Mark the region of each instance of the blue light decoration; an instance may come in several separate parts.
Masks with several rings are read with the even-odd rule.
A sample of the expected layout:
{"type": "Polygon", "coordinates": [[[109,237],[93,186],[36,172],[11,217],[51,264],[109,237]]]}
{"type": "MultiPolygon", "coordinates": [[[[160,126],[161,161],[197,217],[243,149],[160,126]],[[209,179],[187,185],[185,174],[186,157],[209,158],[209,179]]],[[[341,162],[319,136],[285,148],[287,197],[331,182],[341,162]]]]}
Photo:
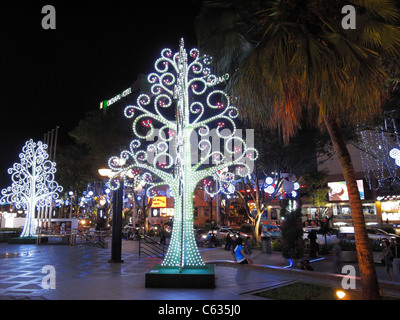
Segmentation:
{"type": "Polygon", "coordinates": [[[280,183],[276,177],[275,178],[268,176],[265,180],[263,184],[263,188],[265,193],[271,195],[275,194],[275,197],[282,199],[291,198],[295,198],[299,197],[299,193],[300,185],[297,181],[296,175],[282,171],[281,176],[282,181],[280,183]]]}
{"type": "Polygon", "coordinates": [[[116,190],[122,186],[135,188],[144,179],[148,186],[146,195],[151,198],[157,195],[157,187],[168,185],[166,195],[174,197],[174,215],[173,230],[168,250],[160,268],[177,268],[180,272],[189,268],[200,268],[205,266],[196,244],[193,225],[193,193],[201,181],[211,196],[221,192],[231,192],[234,174],[227,171],[236,168],[236,175],[244,176],[250,173],[250,166],[258,156],[257,150],[248,146],[244,140],[236,134],[237,129],[234,120],[238,115],[238,109],[231,104],[231,98],[223,91],[212,88],[221,80],[210,72],[211,57],[200,56],[198,49],[192,49],[187,55],[182,38],[178,53],[173,54],[170,49],[161,50],[161,56],[154,64],[156,72],[149,74],[148,81],[152,84],[151,95],[140,94],[137,99],[137,104],[126,106],[124,113],[127,118],[135,118],[132,128],[136,139],[132,140],[128,150],[122,151],[120,156],[110,157],[108,164],[114,173],[109,182],[110,189],[116,190]],[[210,137],[223,140],[224,154],[210,142],[210,137]],[[140,140],[152,141],[156,133],[158,140],[143,147],[140,140]],[[199,138],[198,143],[193,143],[191,139],[192,133],[199,138]],[[160,128],[156,132],[154,124],[159,124],[160,128]],[[194,152],[199,157],[193,162],[194,152]],[[153,175],[158,178],[153,180],[153,175]]]}

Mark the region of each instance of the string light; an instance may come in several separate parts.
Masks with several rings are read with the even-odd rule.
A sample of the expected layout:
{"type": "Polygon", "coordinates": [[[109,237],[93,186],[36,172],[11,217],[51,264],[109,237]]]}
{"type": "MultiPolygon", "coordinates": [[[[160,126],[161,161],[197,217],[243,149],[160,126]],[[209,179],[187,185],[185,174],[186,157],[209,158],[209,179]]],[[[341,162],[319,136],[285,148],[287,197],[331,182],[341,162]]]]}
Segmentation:
{"type": "Polygon", "coordinates": [[[1,191],[0,204],[10,203],[14,203],[19,210],[21,208],[27,212],[24,226],[22,231],[20,237],[34,237],[37,233],[35,226],[35,212],[36,208],[51,207],[53,200],[58,199],[58,192],[61,192],[63,188],[54,180],[56,169],[56,163],[48,160],[47,145],[40,141],[36,143],[31,139],[26,142],[19,155],[20,163],[14,163],[13,167],[7,170],[12,180],[12,185],[1,191]]]}
{"type": "Polygon", "coordinates": [[[383,126],[378,130],[371,131],[363,130],[365,131],[358,130],[359,139],[361,148],[360,157],[365,179],[371,191],[372,190],[378,190],[381,188],[388,187],[388,183],[393,184],[398,184],[400,180],[397,176],[397,168],[400,164],[398,157],[400,154],[400,143],[396,124],[394,118],[391,119],[392,129],[396,137],[395,141],[389,141],[386,137],[384,131],[388,132],[390,128],[387,121],[387,116],[385,114],[383,126]],[[372,180],[377,180],[377,185],[376,186],[372,184],[372,180]]]}
{"type": "Polygon", "coordinates": [[[257,150],[247,146],[245,141],[238,135],[234,120],[238,115],[238,109],[231,105],[229,96],[223,91],[211,88],[217,83],[229,77],[218,78],[210,72],[211,58],[201,55],[197,49],[192,49],[188,57],[182,39],[177,53],[173,54],[170,49],[162,49],[160,58],[154,64],[155,72],[149,74],[147,78],[151,85],[152,96],[140,94],[136,101],[136,105],[128,105],[123,112],[127,118],[135,117],[132,127],[134,135],[138,138],[132,141],[128,150],[123,150],[119,156],[110,157],[108,164],[114,173],[108,184],[114,190],[123,186],[135,186],[145,177],[133,169],[146,173],[147,197],[155,197],[154,189],[162,185],[169,185],[170,194],[174,196],[174,215],[173,230],[169,247],[161,266],[181,269],[203,267],[205,266],[197,247],[193,225],[193,196],[198,183],[202,182],[211,196],[218,192],[229,193],[234,192],[235,174],[227,171],[230,167],[239,166],[235,173],[243,177],[251,172],[250,164],[259,156],[257,150]],[[211,133],[224,141],[224,153],[217,150],[211,150],[214,146],[209,140],[211,133]],[[141,149],[141,142],[137,139],[145,139],[150,142],[156,133],[158,138],[155,143],[150,143],[145,150],[141,149]],[[202,155],[199,162],[191,163],[195,147],[202,155]],[[194,145],[191,140],[192,133],[198,134],[200,141],[194,145]],[[160,129],[156,132],[154,124],[160,124],[160,129]],[[212,185],[219,185],[215,190],[211,190],[212,185]],[[176,116],[171,120],[172,110],[176,116]],[[209,130],[215,124],[216,129],[209,130]],[[148,130],[144,134],[143,129],[148,130]],[[210,159],[212,164],[208,166],[210,159]],[[230,148],[234,145],[235,149],[230,148]]]}

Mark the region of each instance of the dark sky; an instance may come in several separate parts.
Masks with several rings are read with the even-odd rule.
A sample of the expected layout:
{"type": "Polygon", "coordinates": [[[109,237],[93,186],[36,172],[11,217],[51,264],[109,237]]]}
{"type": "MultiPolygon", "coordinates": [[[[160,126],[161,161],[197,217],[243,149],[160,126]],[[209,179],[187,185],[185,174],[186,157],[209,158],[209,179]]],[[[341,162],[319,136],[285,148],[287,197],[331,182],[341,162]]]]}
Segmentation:
{"type": "Polygon", "coordinates": [[[44,134],[59,125],[59,145],[71,143],[68,134],[88,112],[99,108],[100,101],[110,98],[120,93],[134,82],[139,73],[147,74],[153,71],[153,65],[163,48],[167,47],[177,52],[180,38],[184,37],[186,50],[196,47],[197,43],[193,26],[194,18],[198,13],[198,8],[191,0],[181,1],[131,1],[122,3],[113,1],[77,1],[45,2],[33,1],[4,1],[0,3],[1,20],[1,75],[2,79],[0,87],[1,99],[1,117],[0,189],[12,184],[6,170],[19,160],[18,156],[25,142],[30,139],[43,140],[44,134]],[[41,23],[45,15],[41,13],[43,5],[53,5],[56,10],[56,30],[44,30],[41,23]]]}

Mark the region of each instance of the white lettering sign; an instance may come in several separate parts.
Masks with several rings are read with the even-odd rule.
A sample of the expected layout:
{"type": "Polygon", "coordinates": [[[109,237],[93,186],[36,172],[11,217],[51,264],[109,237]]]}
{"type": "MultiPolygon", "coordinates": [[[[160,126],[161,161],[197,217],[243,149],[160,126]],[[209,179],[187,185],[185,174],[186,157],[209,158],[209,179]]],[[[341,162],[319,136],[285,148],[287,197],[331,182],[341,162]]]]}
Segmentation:
{"type": "Polygon", "coordinates": [[[120,94],[108,100],[104,101],[100,103],[100,109],[105,109],[116,102],[120,100],[120,99],[125,97],[132,93],[131,88],[129,88],[125,90],[120,94]]]}
{"type": "Polygon", "coordinates": [[[227,81],[229,79],[229,75],[227,72],[225,75],[217,77],[213,77],[211,78],[210,76],[209,81],[210,85],[214,85],[227,81]]]}

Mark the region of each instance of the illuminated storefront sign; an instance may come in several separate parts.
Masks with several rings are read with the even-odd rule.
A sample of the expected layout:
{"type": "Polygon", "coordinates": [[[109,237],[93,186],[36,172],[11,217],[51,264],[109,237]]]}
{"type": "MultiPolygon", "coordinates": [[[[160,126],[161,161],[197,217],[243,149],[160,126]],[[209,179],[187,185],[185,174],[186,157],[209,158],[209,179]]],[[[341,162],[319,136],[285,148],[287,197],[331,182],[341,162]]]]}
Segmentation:
{"type": "Polygon", "coordinates": [[[131,88],[129,88],[125,90],[120,94],[108,100],[103,100],[105,101],[100,102],[100,109],[104,109],[104,110],[111,105],[130,94],[132,93],[131,88]]]}
{"type": "Polygon", "coordinates": [[[161,217],[173,217],[174,215],[174,208],[162,208],[161,207],[160,212],[161,217]]]}
{"type": "Polygon", "coordinates": [[[157,196],[153,198],[153,201],[151,207],[154,208],[165,208],[167,204],[167,198],[162,196],[157,196]]]}
{"type": "Polygon", "coordinates": [[[400,220],[400,216],[399,212],[400,206],[400,201],[389,201],[387,202],[382,202],[381,204],[382,218],[383,221],[396,221],[400,220]]]}
{"type": "MultiPolygon", "coordinates": [[[[341,181],[337,182],[328,182],[328,187],[330,188],[329,193],[329,201],[348,201],[349,199],[348,192],[345,181],[341,181]]],[[[357,180],[357,184],[360,195],[361,200],[365,199],[364,195],[364,191],[363,180],[357,180]]]]}

